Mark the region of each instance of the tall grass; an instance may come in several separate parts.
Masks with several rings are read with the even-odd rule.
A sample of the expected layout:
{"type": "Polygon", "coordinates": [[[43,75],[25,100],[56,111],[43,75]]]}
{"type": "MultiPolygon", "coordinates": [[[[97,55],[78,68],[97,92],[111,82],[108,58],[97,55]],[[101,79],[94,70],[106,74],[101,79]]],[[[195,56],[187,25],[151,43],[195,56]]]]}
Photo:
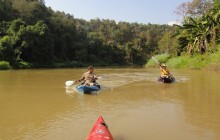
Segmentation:
{"type": "Polygon", "coordinates": [[[197,69],[201,69],[205,67],[212,61],[209,56],[210,55],[196,55],[192,57],[187,55],[186,56],[182,56],[173,58],[168,60],[167,65],[168,65],[173,68],[180,68],[197,69]]]}
{"type": "MultiPolygon", "coordinates": [[[[171,59],[170,55],[166,54],[158,55],[154,56],[158,61],[162,63],[166,63],[167,66],[171,68],[182,69],[207,69],[216,71],[220,71],[220,51],[218,51],[214,53],[207,53],[202,55],[200,54],[194,54],[194,56],[191,56],[186,54],[182,56],[176,57],[172,57],[171,59]]],[[[155,67],[155,63],[156,64],[153,60],[154,59],[150,59],[146,65],[144,66],[149,67],[155,67]]]]}

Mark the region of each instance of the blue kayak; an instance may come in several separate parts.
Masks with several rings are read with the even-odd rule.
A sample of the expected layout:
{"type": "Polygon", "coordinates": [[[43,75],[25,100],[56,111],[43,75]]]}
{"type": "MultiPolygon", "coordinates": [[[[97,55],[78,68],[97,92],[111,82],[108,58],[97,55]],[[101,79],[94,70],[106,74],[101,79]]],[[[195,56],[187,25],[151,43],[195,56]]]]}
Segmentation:
{"type": "Polygon", "coordinates": [[[81,93],[90,94],[93,92],[100,90],[100,85],[96,84],[93,86],[92,86],[78,85],[76,88],[76,90],[81,93]]]}

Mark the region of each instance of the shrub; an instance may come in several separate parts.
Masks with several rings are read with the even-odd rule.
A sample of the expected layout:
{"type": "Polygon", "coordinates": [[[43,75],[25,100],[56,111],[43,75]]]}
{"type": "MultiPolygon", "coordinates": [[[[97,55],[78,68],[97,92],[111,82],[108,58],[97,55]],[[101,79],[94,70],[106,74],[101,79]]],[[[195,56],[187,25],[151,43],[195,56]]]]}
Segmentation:
{"type": "Polygon", "coordinates": [[[20,62],[19,63],[19,67],[23,69],[30,68],[31,68],[31,64],[27,62],[23,61],[22,61],[20,62]]]}
{"type": "Polygon", "coordinates": [[[172,58],[169,60],[168,60],[167,64],[169,67],[176,68],[187,68],[189,64],[190,60],[189,56],[180,56],[178,57],[172,58]]]}
{"type": "Polygon", "coordinates": [[[10,62],[4,61],[0,61],[0,69],[3,70],[10,69],[11,67],[9,63],[10,62]]]}
{"type": "MultiPolygon", "coordinates": [[[[153,56],[160,62],[158,63],[166,63],[171,56],[168,54],[162,54],[160,55],[153,56]]],[[[145,66],[146,67],[154,67],[159,65],[151,58],[147,63],[145,66]]]]}
{"type": "Polygon", "coordinates": [[[155,58],[161,63],[166,63],[168,60],[169,59],[171,58],[171,55],[167,54],[163,54],[159,55],[156,55],[155,58]]]}

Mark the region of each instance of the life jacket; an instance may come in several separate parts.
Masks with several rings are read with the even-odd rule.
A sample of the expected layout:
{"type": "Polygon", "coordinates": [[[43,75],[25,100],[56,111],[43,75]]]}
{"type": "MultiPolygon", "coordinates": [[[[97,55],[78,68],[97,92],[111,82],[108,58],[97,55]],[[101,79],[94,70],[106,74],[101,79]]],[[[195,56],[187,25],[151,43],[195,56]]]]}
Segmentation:
{"type": "Polygon", "coordinates": [[[161,76],[169,76],[169,70],[166,68],[167,69],[161,68],[161,76]]]}

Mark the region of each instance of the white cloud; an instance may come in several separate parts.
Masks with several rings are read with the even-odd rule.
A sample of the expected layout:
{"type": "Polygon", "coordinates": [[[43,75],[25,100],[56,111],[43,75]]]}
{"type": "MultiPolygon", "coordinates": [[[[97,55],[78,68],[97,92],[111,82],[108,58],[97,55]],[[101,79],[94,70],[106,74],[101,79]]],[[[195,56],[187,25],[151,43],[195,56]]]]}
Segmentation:
{"type": "Polygon", "coordinates": [[[181,22],[175,21],[172,21],[168,22],[168,25],[172,26],[174,24],[181,25],[181,22]]]}

